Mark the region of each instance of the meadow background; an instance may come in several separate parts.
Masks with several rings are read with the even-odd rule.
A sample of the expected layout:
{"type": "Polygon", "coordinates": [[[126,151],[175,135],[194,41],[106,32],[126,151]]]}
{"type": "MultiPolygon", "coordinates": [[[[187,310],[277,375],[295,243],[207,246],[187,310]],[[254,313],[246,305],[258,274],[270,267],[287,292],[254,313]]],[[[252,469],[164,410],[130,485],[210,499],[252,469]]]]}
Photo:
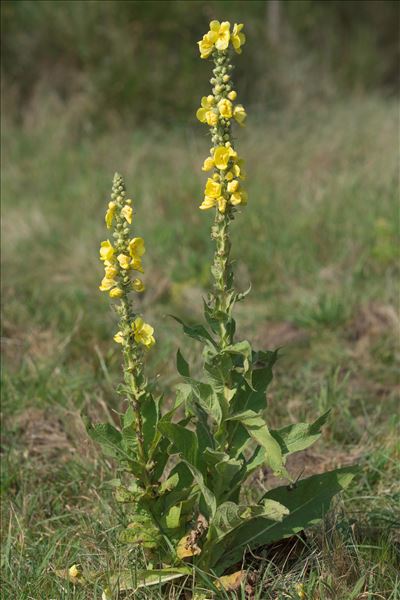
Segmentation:
{"type": "MultiPolygon", "coordinates": [[[[332,419],[320,442],[291,465],[300,476],[355,462],[363,468],[354,485],[338,502],[324,526],[308,536],[308,552],[290,561],[266,562],[257,598],[298,598],[294,584],[303,581],[308,599],[399,599],[400,495],[398,465],[399,347],[398,262],[398,124],[399,17],[397,1],[189,1],[2,1],[2,343],[2,587],[4,599],[101,598],[100,588],[86,592],[56,578],[53,571],[78,562],[103,571],[134,560],[115,540],[118,515],[106,484],[113,470],[85,436],[79,414],[84,409],[96,419],[115,419],[119,404],[114,389],[120,378],[120,353],[112,339],[116,324],[106,297],[97,290],[102,273],[97,247],[106,234],[103,220],[114,171],[122,172],[137,209],[136,231],[146,239],[146,288],[141,308],[155,328],[158,343],[149,356],[149,372],[159,375],[159,387],[170,397],[178,380],[174,364],[178,346],[198,365],[198,348],[186,341],[168,313],[188,319],[201,319],[201,299],[210,286],[211,215],[198,211],[205,177],[200,168],[210,142],[194,115],[202,95],[208,92],[209,65],[199,59],[197,45],[211,18],[244,22],[248,41],[234,71],[239,95],[249,114],[247,127],[238,131],[238,147],[247,164],[249,204],[232,226],[237,287],[253,289],[237,312],[240,335],[262,348],[284,347],[269,395],[269,417],[273,427],[312,418],[332,407],[332,419]]],[[[267,472],[255,482],[261,487],[270,485],[267,472]]],[[[136,597],[163,598],[157,591],[136,597]]]]}

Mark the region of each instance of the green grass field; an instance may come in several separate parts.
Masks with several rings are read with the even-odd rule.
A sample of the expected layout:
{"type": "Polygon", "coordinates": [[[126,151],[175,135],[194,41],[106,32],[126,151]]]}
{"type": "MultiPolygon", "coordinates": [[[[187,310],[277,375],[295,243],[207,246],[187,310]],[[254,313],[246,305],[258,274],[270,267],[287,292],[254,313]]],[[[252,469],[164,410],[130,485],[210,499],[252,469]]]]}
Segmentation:
{"type": "MultiPolygon", "coordinates": [[[[201,318],[201,299],[210,284],[209,264],[213,249],[210,239],[211,214],[198,211],[204,178],[200,168],[210,143],[190,114],[185,122],[144,129],[117,128],[111,133],[96,134],[80,118],[79,100],[65,107],[50,97],[19,124],[3,122],[3,254],[3,298],[2,587],[5,600],[101,598],[101,588],[77,589],[54,574],[76,562],[104,573],[142,559],[115,541],[119,515],[105,482],[113,477],[113,467],[87,439],[79,415],[84,408],[96,419],[114,419],[119,404],[114,389],[120,378],[120,354],[112,339],[116,323],[106,297],[97,290],[103,272],[97,248],[106,234],[103,217],[114,171],[122,172],[137,208],[136,233],[146,238],[146,291],[141,308],[156,330],[157,344],[149,357],[148,372],[159,375],[163,391],[171,398],[178,379],[174,366],[178,346],[196,363],[199,349],[184,340],[180,329],[167,314],[201,318]]],[[[358,462],[362,471],[345,496],[339,498],[323,526],[307,534],[307,551],[287,560],[264,561],[254,597],[260,599],[299,598],[296,585],[302,581],[307,599],[400,599],[399,554],[400,494],[398,464],[398,362],[399,356],[397,199],[398,195],[398,113],[395,103],[375,97],[252,117],[237,143],[247,165],[249,204],[232,227],[237,286],[244,290],[252,282],[252,293],[238,309],[239,334],[263,348],[284,347],[269,395],[269,419],[274,426],[314,417],[330,407],[333,415],[321,441],[291,465],[301,476],[337,466],[358,462]]],[[[165,593],[160,590],[136,593],[135,598],[165,598],[165,593]]],[[[257,486],[270,486],[267,472],[256,480],[257,486]]]]}

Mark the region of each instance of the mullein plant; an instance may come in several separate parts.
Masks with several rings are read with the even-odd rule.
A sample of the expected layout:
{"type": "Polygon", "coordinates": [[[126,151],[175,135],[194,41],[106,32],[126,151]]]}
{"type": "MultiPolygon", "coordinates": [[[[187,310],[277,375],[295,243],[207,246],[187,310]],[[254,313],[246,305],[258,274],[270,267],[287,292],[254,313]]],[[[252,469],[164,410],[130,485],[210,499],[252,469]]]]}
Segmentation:
{"type": "MultiPolygon", "coordinates": [[[[119,390],[128,403],[119,426],[87,423],[88,432],[116,461],[120,475],[114,482],[116,500],[125,504],[127,525],[118,535],[122,542],[143,548],[148,560],[148,570],[139,570],[133,564],[131,570],[116,574],[109,580],[121,589],[151,585],[192,574],[197,582],[205,573],[214,578],[215,588],[240,584],[246,575],[242,569],[227,577],[242,561],[244,553],[294,535],[323,518],[334,495],[346,487],[354,476],[356,468],[350,467],[295,481],[286,466],[288,456],[307,448],[319,438],[329,413],[324,414],[312,423],[298,423],[270,431],[266,418],[266,393],[278,355],[277,351],[255,351],[248,341],[235,339],[234,305],[247,296],[234,288],[231,254],[230,224],[247,203],[244,166],[234,143],[232,127],[245,125],[246,111],[238,101],[232,78],[232,53],[240,54],[245,41],[242,25],[211,21],[209,30],[199,43],[200,57],[214,61],[210,94],[202,98],[196,117],[210,128],[211,148],[202,170],[209,173],[200,209],[215,211],[211,233],[216,250],[212,266],[213,288],[204,303],[205,324],[186,324],[176,317],[186,334],[203,346],[204,377],[199,381],[192,376],[190,366],[178,349],[177,368],[183,380],[177,387],[175,403],[165,412],[161,397],[155,397],[144,373],[144,356],[154,343],[153,328],[144,322],[130,299],[132,292],[142,293],[144,286],[137,273],[142,273],[143,239],[129,236],[134,204],[128,200],[122,178],[116,174],[106,218],[107,227],[114,226],[113,241],[101,242],[100,256],[106,270],[100,289],[117,301],[120,328],[113,339],[122,346],[124,383],[119,390]],[[283,484],[247,502],[243,493],[250,477],[260,468],[268,468],[283,484]]],[[[76,581],[82,575],[74,571],[76,581]]]]}

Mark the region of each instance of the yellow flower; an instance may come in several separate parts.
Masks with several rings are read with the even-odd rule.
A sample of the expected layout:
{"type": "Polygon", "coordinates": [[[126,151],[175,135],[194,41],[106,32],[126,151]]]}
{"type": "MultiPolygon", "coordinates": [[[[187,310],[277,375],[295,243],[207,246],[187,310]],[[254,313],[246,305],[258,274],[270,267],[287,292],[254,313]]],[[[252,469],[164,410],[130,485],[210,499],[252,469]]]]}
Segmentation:
{"type": "Polygon", "coordinates": [[[109,293],[109,296],[112,298],[118,298],[122,297],[123,293],[122,289],[116,287],[112,289],[111,289],[109,293]]]}
{"type": "Polygon", "coordinates": [[[215,47],[219,50],[224,50],[228,48],[230,37],[230,22],[224,22],[220,23],[219,21],[215,20],[210,23],[210,30],[209,34],[211,39],[213,39],[215,43],[215,47]]]}
{"type": "Polygon", "coordinates": [[[208,171],[212,169],[214,166],[214,161],[212,157],[207,157],[209,158],[206,158],[203,164],[202,170],[204,171],[208,171]]]}
{"type": "Polygon", "coordinates": [[[117,259],[122,269],[128,270],[130,267],[131,262],[131,258],[129,256],[122,253],[117,256],[117,259]]]}
{"type": "Polygon", "coordinates": [[[141,317],[136,317],[132,325],[132,329],[134,334],[134,338],[136,342],[142,344],[148,348],[150,348],[154,345],[155,341],[153,336],[154,330],[150,325],[145,323],[141,317]]]}
{"type": "Polygon", "coordinates": [[[138,278],[135,278],[132,282],[132,286],[135,291],[139,293],[144,291],[145,290],[145,286],[142,280],[138,278]]]}
{"type": "Polygon", "coordinates": [[[230,155],[230,149],[224,146],[220,146],[215,149],[214,154],[214,161],[215,165],[218,169],[222,170],[226,169],[227,166],[229,161],[230,155]]]}
{"type": "Polygon", "coordinates": [[[247,116],[247,114],[243,106],[239,104],[235,106],[234,110],[233,115],[235,119],[240,125],[243,124],[247,116]]]}
{"type": "Polygon", "coordinates": [[[113,338],[116,343],[123,344],[125,340],[125,339],[122,332],[120,331],[118,331],[114,336],[113,338]]]}
{"type": "Polygon", "coordinates": [[[229,92],[227,96],[229,100],[233,101],[235,100],[237,96],[237,92],[233,90],[229,92]]]}
{"type": "Polygon", "coordinates": [[[106,277],[103,278],[100,287],[99,285],[99,290],[102,291],[107,291],[109,290],[117,284],[115,280],[106,276],[106,277]]]}
{"type": "Polygon", "coordinates": [[[139,272],[144,273],[144,271],[141,262],[141,258],[139,257],[133,257],[130,263],[130,268],[139,272]]]}
{"type": "Polygon", "coordinates": [[[243,28],[243,24],[234,24],[233,30],[231,36],[231,41],[234,48],[239,55],[242,51],[241,46],[245,44],[246,39],[245,35],[241,31],[243,28]]]}
{"type": "Polygon", "coordinates": [[[232,103],[229,99],[224,98],[219,101],[217,106],[222,117],[228,119],[232,117],[232,103]]]}
{"type": "Polygon", "coordinates": [[[209,101],[209,97],[207,97],[203,96],[201,100],[201,106],[198,110],[197,109],[196,116],[200,122],[206,122],[206,117],[208,110],[209,112],[212,107],[212,103],[209,101]]]}
{"type": "Polygon", "coordinates": [[[212,110],[208,110],[206,114],[206,119],[207,125],[211,126],[209,127],[214,127],[217,125],[218,121],[218,117],[217,113],[212,110]]]}
{"type": "Polygon", "coordinates": [[[111,266],[106,266],[105,271],[105,278],[109,279],[113,279],[118,273],[118,271],[115,267],[111,266]]]}
{"type": "Polygon", "coordinates": [[[237,193],[233,193],[230,197],[230,203],[233,205],[238,205],[244,203],[243,200],[244,197],[243,192],[235,192],[237,193]]]}
{"type": "Polygon", "coordinates": [[[73,579],[77,578],[80,576],[80,572],[77,566],[75,564],[71,566],[68,571],[69,576],[73,579]]]}
{"type": "Polygon", "coordinates": [[[228,171],[225,175],[225,179],[229,181],[231,181],[234,177],[234,173],[233,175],[232,171],[228,171]]]}
{"type": "Polygon", "coordinates": [[[113,257],[114,253],[114,249],[112,245],[108,239],[107,241],[105,241],[101,242],[100,251],[100,259],[103,261],[110,261],[113,257]]]}
{"type": "Polygon", "coordinates": [[[213,198],[217,198],[220,196],[221,192],[221,184],[216,182],[212,179],[208,178],[206,183],[205,192],[205,196],[207,196],[213,198]]]}
{"type": "Polygon", "coordinates": [[[216,198],[212,198],[206,195],[202,203],[199,208],[202,210],[206,210],[215,206],[216,202],[216,198]]]}
{"type": "Polygon", "coordinates": [[[107,228],[110,228],[112,224],[113,218],[115,211],[116,206],[116,202],[111,201],[108,205],[108,209],[105,216],[105,220],[107,228]]]}
{"type": "Polygon", "coordinates": [[[125,205],[121,210],[121,214],[126,220],[130,225],[132,222],[132,218],[133,210],[131,206],[127,205],[125,205]]]}
{"type": "Polygon", "coordinates": [[[143,238],[139,237],[135,237],[130,241],[129,246],[129,250],[132,257],[133,258],[140,258],[145,252],[145,247],[143,238]]]}
{"type": "Polygon", "coordinates": [[[217,203],[219,212],[224,213],[225,213],[227,202],[225,198],[226,197],[221,196],[217,199],[217,203]]]}
{"type": "Polygon", "coordinates": [[[203,36],[202,40],[198,42],[200,53],[200,57],[203,59],[208,58],[212,52],[214,47],[213,36],[210,36],[210,32],[208,33],[203,35],[203,36]]]}
{"type": "Polygon", "coordinates": [[[237,180],[233,180],[229,182],[227,186],[227,191],[232,194],[233,193],[237,191],[239,187],[239,181],[237,180]]]}

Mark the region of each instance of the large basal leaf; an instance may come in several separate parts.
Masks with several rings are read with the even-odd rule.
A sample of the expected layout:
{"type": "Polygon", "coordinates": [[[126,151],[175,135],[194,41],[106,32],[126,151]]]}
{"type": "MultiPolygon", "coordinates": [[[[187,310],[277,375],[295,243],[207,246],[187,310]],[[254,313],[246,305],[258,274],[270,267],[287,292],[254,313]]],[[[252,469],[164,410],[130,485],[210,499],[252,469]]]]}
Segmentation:
{"type": "Polygon", "coordinates": [[[199,564],[204,568],[208,570],[223,556],[227,547],[229,547],[229,541],[238,529],[245,527],[257,518],[261,517],[267,519],[271,522],[275,521],[280,522],[289,512],[285,506],[274,500],[267,499],[258,505],[248,506],[239,505],[229,501],[222,504],[218,507],[212,520],[211,521],[206,541],[203,547],[201,559],[199,564]]]}
{"type": "Polygon", "coordinates": [[[223,573],[225,569],[242,559],[243,553],[246,548],[253,548],[272,543],[291,536],[321,521],[328,512],[332,498],[348,486],[358,471],[358,467],[347,467],[304,479],[299,481],[294,488],[290,486],[283,486],[267,492],[263,499],[273,500],[287,507],[290,512],[281,522],[274,522],[268,519],[258,517],[239,527],[231,534],[224,538],[224,550],[217,563],[213,565],[217,574],[223,573]]]}
{"type": "Polygon", "coordinates": [[[188,567],[184,567],[180,568],[167,568],[155,570],[144,570],[140,569],[124,570],[110,576],[110,585],[112,588],[116,588],[120,591],[136,590],[152,586],[160,586],[168,582],[191,574],[191,569],[188,567]]]}
{"type": "Polygon", "coordinates": [[[248,410],[230,417],[230,421],[238,421],[245,427],[249,434],[265,451],[265,462],[273,470],[274,474],[285,477],[287,474],[285,467],[281,449],[277,441],[271,434],[263,418],[253,411],[248,410]]]}
{"type": "Polygon", "coordinates": [[[330,409],[311,424],[307,423],[299,423],[287,426],[279,430],[271,431],[271,435],[276,439],[280,446],[284,455],[288,455],[306,449],[319,439],[321,432],[321,428],[326,422],[330,413],[330,409]]]}

